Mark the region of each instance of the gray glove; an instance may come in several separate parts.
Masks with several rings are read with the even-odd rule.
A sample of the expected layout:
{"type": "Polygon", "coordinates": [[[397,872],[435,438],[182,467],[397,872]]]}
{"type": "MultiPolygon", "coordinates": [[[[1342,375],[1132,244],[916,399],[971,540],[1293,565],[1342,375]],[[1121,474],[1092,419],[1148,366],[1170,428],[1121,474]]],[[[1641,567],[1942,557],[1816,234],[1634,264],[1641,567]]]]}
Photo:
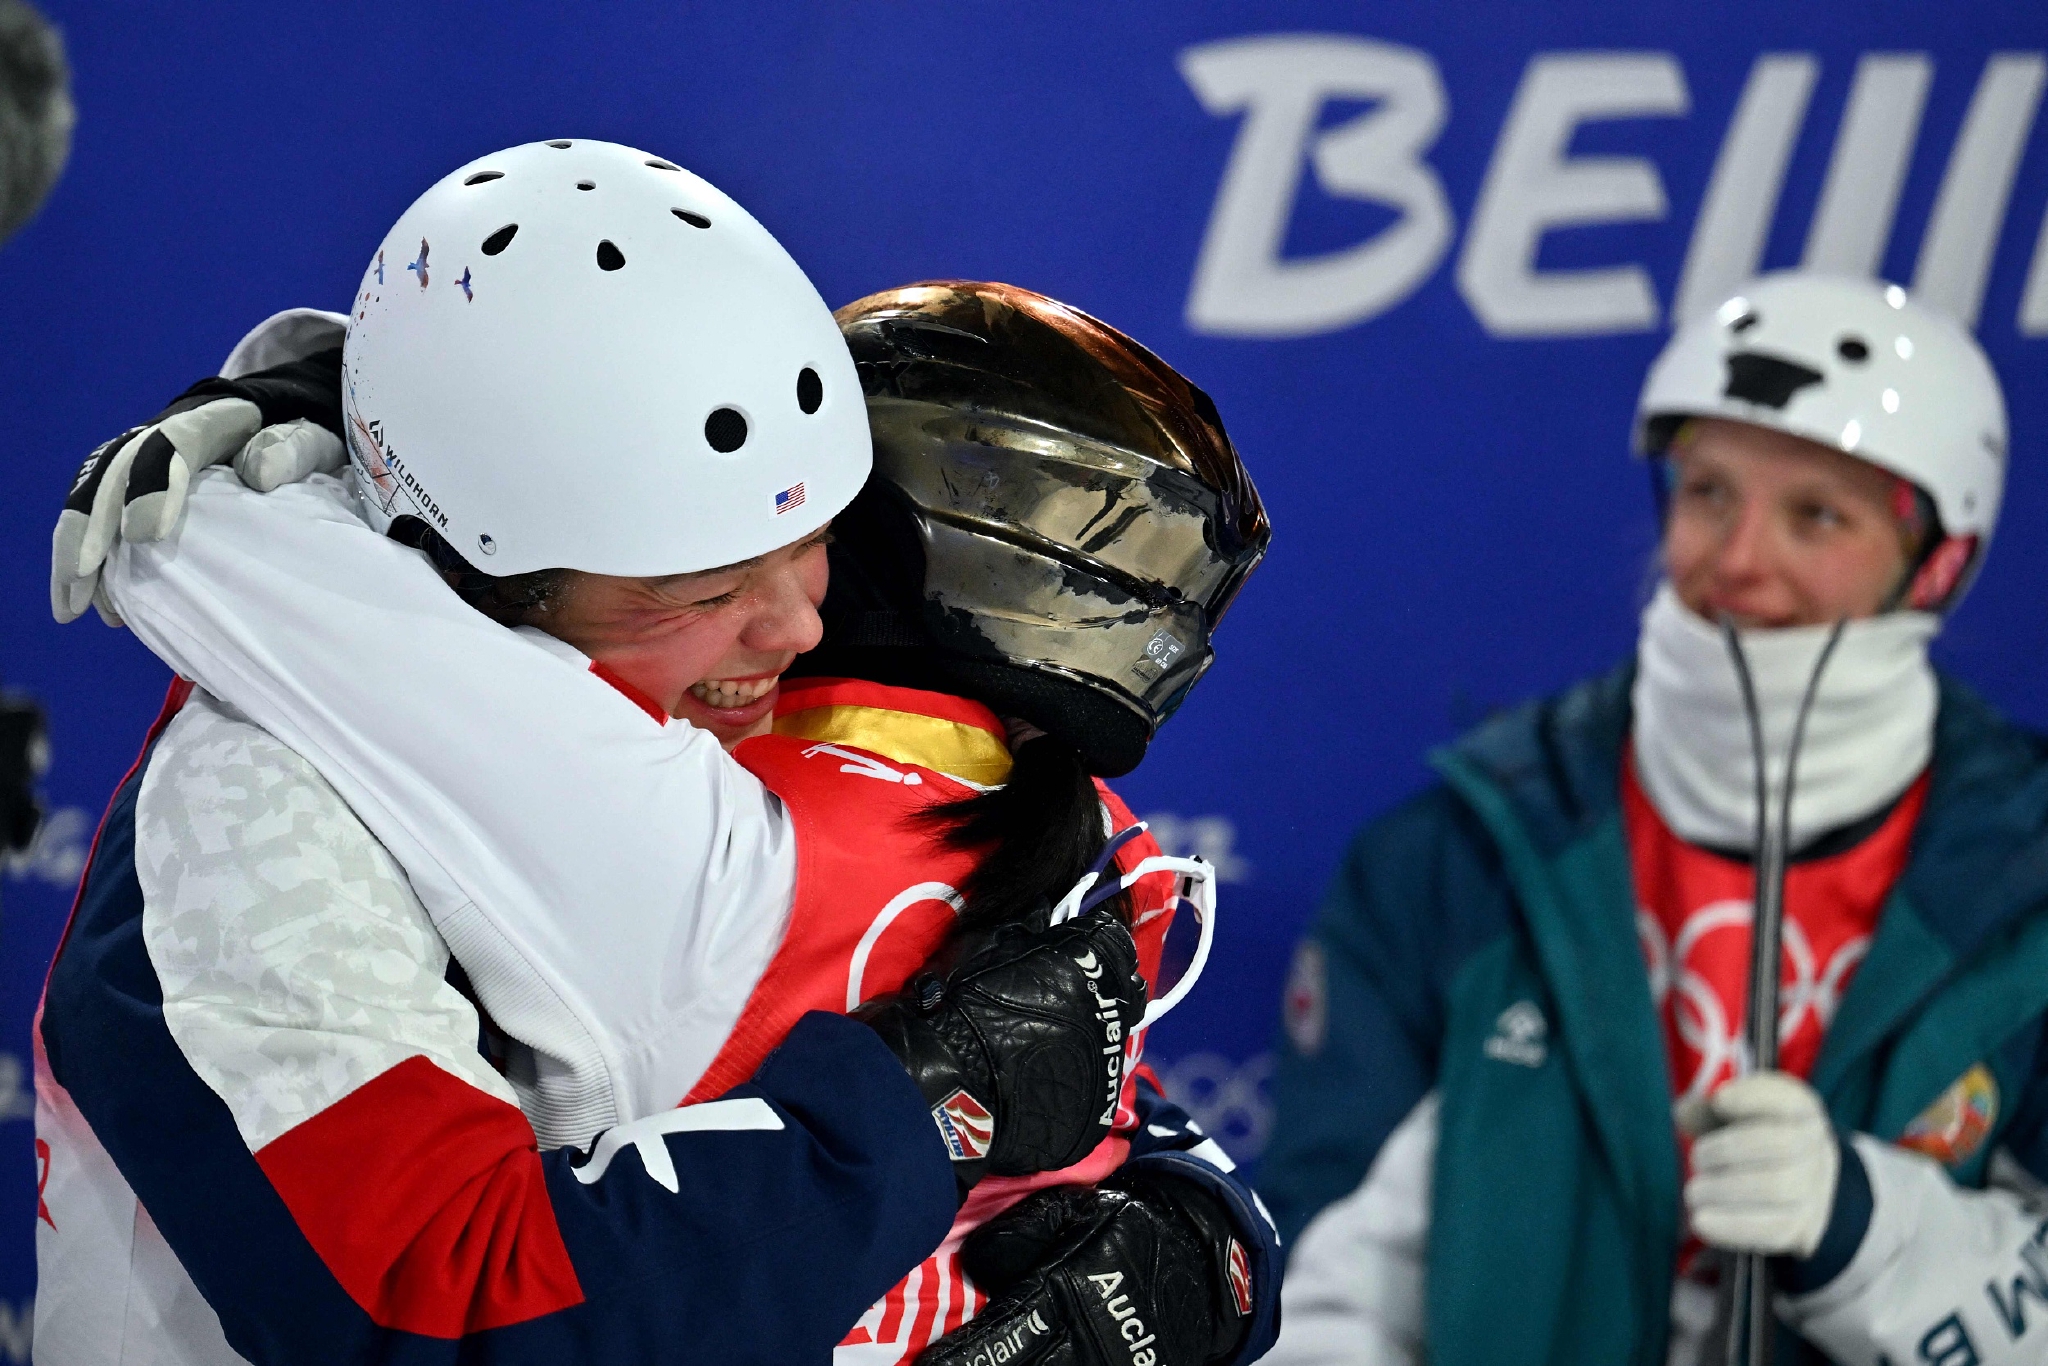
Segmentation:
{"type": "Polygon", "coordinates": [[[147,543],[168,537],[179,523],[192,476],[207,467],[227,461],[244,483],[261,491],[341,468],[347,455],[331,426],[338,426],[338,398],[331,415],[321,405],[339,380],[327,381],[324,370],[338,366],[338,351],[234,381],[211,380],[194,387],[149,424],[124,433],[96,449],[80,467],[53,533],[51,600],[53,615],[62,624],[78,618],[91,603],[110,626],[122,624],[101,583],[101,569],[118,538],[147,543]]]}

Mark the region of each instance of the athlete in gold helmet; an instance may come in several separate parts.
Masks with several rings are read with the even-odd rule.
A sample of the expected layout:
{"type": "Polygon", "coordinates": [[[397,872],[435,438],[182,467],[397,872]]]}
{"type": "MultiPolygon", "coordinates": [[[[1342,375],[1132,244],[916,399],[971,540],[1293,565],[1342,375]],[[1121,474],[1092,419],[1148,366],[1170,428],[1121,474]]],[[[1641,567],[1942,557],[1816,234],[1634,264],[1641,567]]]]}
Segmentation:
{"type": "MultiPolygon", "coordinates": [[[[710,894],[737,913],[701,935],[680,915],[595,947],[573,921],[507,927],[551,947],[551,980],[599,1002],[600,1043],[615,1046],[648,1102],[571,1162],[577,1182],[615,1179],[623,1157],[734,1096],[807,1013],[861,1011],[925,1089],[945,1160],[978,1178],[949,1239],[843,1333],[845,1359],[1220,1366],[1262,1354],[1277,1328],[1277,1239],[1222,1153],[1135,1072],[1140,1045],[1120,1007],[1103,1021],[1124,1071],[1099,1101],[1106,1137],[1052,1173],[998,1160],[1050,1113],[1033,1090],[1058,1079],[1021,1065],[1004,1079],[1001,1112],[928,1080],[967,1039],[927,1010],[971,989],[942,965],[1049,932],[1098,905],[1128,922],[1155,996],[1161,946],[1182,875],[1207,876],[1201,864],[1164,859],[1095,775],[1125,772],[1210,661],[1212,631],[1269,539],[1260,502],[1206,396],[1121,333],[1057,302],[1010,286],[941,282],[878,295],[841,311],[875,430],[876,475],[835,524],[831,575],[774,572],[802,591],[769,593],[746,564],[654,584],[559,569],[493,578],[427,526],[405,536],[479,613],[466,613],[422,565],[393,566],[391,542],[345,522],[341,491],[320,480],[259,498],[216,476],[192,496],[174,552],[124,546],[107,571],[110,604],[185,673],[262,723],[306,741],[349,805],[309,771],[309,802],[387,842],[417,880],[577,889],[629,868],[662,868],[679,829],[720,822],[727,852],[680,885],[648,886],[649,903],[710,894]],[[780,623],[761,677],[690,680],[678,672],[679,642],[747,611],[780,623]],[[600,994],[632,966],[688,951],[703,968],[648,1016],[606,1022],[646,998],[600,994]],[[477,849],[449,840],[412,871],[419,833],[451,810],[489,812],[477,849]],[[677,693],[768,708],[716,707],[698,730],[676,723],[677,693]],[[304,605],[333,592],[349,605],[314,615],[304,605]]],[[[465,940],[454,952],[487,1007],[503,947],[465,940]]],[[[823,1303],[796,1280],[745,1288],[747,1305],[805,1296],[779,1313],[792,1323],[823,1303]]],[[[819,1260],[845,1256],[829,1220],[819,1225],[819,1260]]],[[[513,1032],[510,1072],[526,1075],[534,1049],[513,1032]]],[[[675,1341],[694,1356],[719,1335],[699,1326],[675,1341]]],[[[538,1095],[528,1117],[558,1127],[560,1105],[538,1095]]],[[[735,1186],[731,1227],[748,1232],[745,1182],[735,1186]]],[[[685,1181],[686,1154],[660,1164],[685,1181]]]]}

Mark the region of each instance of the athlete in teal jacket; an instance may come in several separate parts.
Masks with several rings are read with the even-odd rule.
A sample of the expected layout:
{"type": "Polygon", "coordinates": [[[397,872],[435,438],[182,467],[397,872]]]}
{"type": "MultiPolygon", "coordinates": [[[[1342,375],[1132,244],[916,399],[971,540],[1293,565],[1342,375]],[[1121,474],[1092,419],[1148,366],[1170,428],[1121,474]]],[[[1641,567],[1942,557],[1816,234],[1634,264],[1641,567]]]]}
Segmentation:
{"type": "Polygon", "coordinates": [[[1995,380],[1967,338],[1876,285],[1768,279],[1672,343],[1645,390],[1646,446],[1667,456],[1665,571],[1632,664],[1496,719],[1432,757],[1442,782],[1369,825],[1350,850],[1289,981],[1276,1128],[1258,1184],[1290,1246],[1281,1340],[1268,1362],[1490,1366],[1720,1366],[1728,1326],[1726,1254],[1771,1254],[1780,1362],[1961,1366],[2048,1361],[2048,1224],[2035,1204],[2048,1161],[2048,741],[2017,728],[1926,663],[1925,644],[1968,580],[1995,518],[2004,429],[1995,380]],[[1734,668],[1713,617],[1738,629],[1754,678],[1775,800],[1795,713],[1833,620],[1851,618],[1822,673],[1794,788],[1777,1068],[1752,1070],[1740,1044],[1753,885],[1754,771],[1734,668]],[[1923,367],[1922,412],[1943,401],[1961,443],[1872,421],[1856,457],[1816,435],[1901,406],[1882,358],[1936,355],[1938,342],[1982,374],[1923,367]]]}
{"type": "MultiPolygon", "coordinates": [[[[1662,1362],[1681,1216],[1680,1171],[1663,1050],[1637,937],[1618,789],[1632,669],[1499,718],[1433,757],[1444,782],[1373,824],[1355,841],[1312,933],[1324,978],[1321,1025],[1297,1020],[1280,1072],[1281,1115],[1259,1187],[1290,1244],[1317,1213],[1357,1191],[1395,1131],[1433,1091],[1441,1102],[1427,1237],[1425,1318],[1428,1359],[1439,1366],[1662,1362]]],[[[2001,1104],[1991,1133],[1950,1174],[1960,1186],[1983,1187],[1994,1150],[2048,1181],[2048,743],[2007,723],[1964,688],[1943,680],[1928,801],[1910,861],[1885,906],[1878,933],[1832,1025],[1812,1078],[1839,1129],[1891,1141],[1980,1061],[1992,1072],[2001,1104]]],[[[1987,1362],[2006,1325],[1975,1266],[1945,1292],[1914,1344],[1957,1311],[1987,1362]]],[[[2037,1352],[2048,1342],[2048,1308],[2036,1262],[2014,1247],[1998,1288],[2037,1352]]],[[[1923,1358],[1963,1366],[1970,1353],[1923,1358]]]]}

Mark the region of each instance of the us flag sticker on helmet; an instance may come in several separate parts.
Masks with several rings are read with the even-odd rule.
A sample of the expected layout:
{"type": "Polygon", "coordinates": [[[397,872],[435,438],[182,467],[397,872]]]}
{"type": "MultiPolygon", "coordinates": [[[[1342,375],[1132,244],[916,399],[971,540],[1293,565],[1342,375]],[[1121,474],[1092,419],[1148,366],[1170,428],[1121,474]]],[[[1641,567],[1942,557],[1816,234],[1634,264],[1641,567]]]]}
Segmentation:
{"type": "Polygon", "coordinates": [[[1246,1253],[1238,1240],[1232,1238],[1229,1243],[1227,1258],[1227,1266],[1229,1286],[1239,1317],[1247,1317],[1252,1313],[1253,1303],[1252,1279],[1246,1253]]]}
{"type": "Polygon", "coordinates": [[[953,1161],[972,1161],[985,1157],[992,1142],[994,1124],[991,1113],[963,1089],[957,1089],[932,1110],[933,1116],[953,1161]]]}
{"type": "Polygon", "coordinates": [[[805,504],[805,487],[803,482],[799,482],[791,487],[775,494],[775,507],[777,516],[805,504]]]}

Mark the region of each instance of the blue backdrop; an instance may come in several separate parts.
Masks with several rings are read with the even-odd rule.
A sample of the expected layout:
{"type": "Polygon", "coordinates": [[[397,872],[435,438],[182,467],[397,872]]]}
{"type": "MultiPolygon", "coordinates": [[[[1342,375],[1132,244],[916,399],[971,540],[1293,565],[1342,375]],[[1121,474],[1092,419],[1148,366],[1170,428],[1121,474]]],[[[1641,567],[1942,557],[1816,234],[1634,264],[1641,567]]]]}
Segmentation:
{"type": "Polygon", "coordinates": [[[1211,391],[1268,498],[1277,536],[1221,636],[1218,665],[1124,790],[1174,843],[1216,857],[1230,874],[1213,977],[1153,1044],[1173,1083],[1249,1158],[1264,1140],[1266,1050],[1288,954],[1349,831],[1424,781],[1423,753],[1493,708],[1610,664],[1630,648],[1654,540],[1646,479],[1626,454],[1634,387],[1673,322],[1752,269],[1810,262],[1902,280],[1974,321],[2006,384],[2014,429],[2011,494],[1988,568],[1937,654],[2021,718],[2048,723],[2036,681],[2048,654],[2048,470],[2048,135],[2037,125],[2048,17],[2039,0],[1696,5],[1683,0],[1196,4],[541,5],[534,2],[160,5],[48,0],[69,41],[80,120],[72,164],[44,213],[0,252],[0,432],[10,490],[0,498],[0,679],[49,705],[56,762],[44,786],[53,814],[35,851],[8,864],[0,977],[0,1360],[26,1360],[35,1190],[27,1070],[29,1020],[98,808],[131,758],[167,677],[126,633],[50,623],[45,586],[48,532],[68,477],[87,449],[212,369],[247,326],[285,304],[342,305],[381,232],[419,190],[472,155],[555,135],[614,138],[672,157],[734,194],[786,243],[834,304],[917,277],[988,276],[1051,292],[1133,332],[1211,391]]]}

